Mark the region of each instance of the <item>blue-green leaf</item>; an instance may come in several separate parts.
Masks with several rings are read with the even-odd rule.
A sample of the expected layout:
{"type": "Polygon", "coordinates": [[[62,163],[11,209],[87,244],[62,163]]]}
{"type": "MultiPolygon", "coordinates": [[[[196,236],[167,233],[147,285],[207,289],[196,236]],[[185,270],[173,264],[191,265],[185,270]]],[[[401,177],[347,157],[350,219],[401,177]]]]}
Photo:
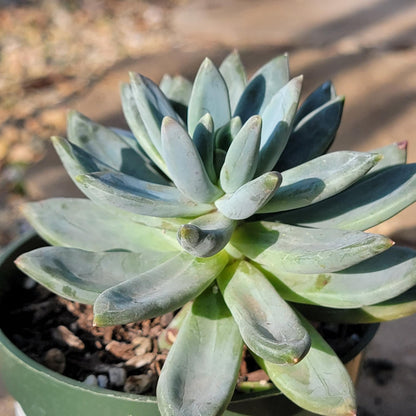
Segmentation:
{"type": "Polygon", "coordinates": [[[369,174],[372,174],[385,168],[406,163],[407,155],[407,141],[403,141],[401,142],[395,143],[379,148],[373,150],[370,152],[381,154],[383,157],[380,162],[369,171],[369,174]]]}
{"type": "Polygon", "coordinates": [[[311,206],[278,214],[274,218],[280,221],[289,223],[322,228],[337,228],[347,230],[365,230],[382,222],[393,216],[416,201],[416,163],[412,164],[391,166],[372,174],[367,175],[349,188],[334,196],[311,206]]]}
{"type": "Polygon", "coordinates": [[[75,111],[71,111],[68,116],[68,137],[70,142],[76,145],[114,169],[146,181],[168,185],[169,181],[161,175],[147,157],[143,157],[143,153],[136,140],[126,139],[112,130],[93,122],[81,114],[75,111]]]}
{"type": "MultiPolygon", "coordinates": [[[[416,252],[408,248],[394,246],[384,252],[344,270],[333,273],[310,274],[290,273],[282,271],[270,276],[272,282],[276,289],[283,298],[290,301],[304,303],[311,303],[334,308],[358,308],[364,305],[379,303],[404,292],[416,284],[416,252]]],[[[265,270],[269,268],[264,265],[265,270]]]]}
{"type": "Polygon", "coordinates": [[[346,369],[335,353],[311,325],[306,320],[302,320],[303,325],[308,329],[312,342],[311,349],[301,362],[293,366],[283,366],[270,363],[257,356],[256,360],[267,373],[272,381],[284,395],[303,408],[316,414],[331,416],[351,416],[356,415],[356,408],[354,387],[346,369]]]}
{"type": "Polygon", "coordinates": [[[138,74],[130,73],[131,85],[131,89],[137,108],[151,141],[159,153],[161,152],[161,139],[160,137],[161,125],[163,117],[168,116],[179,121],[179,117],[173,109],[169,101],[156,84],[145,76],[138,74]]]}
{"type": "Polygon", "coordinates": [[[328,102],[336,97],[335,89],[331,81],[326,81],[312,92],[304,101],[297,112],[294,121],[294,126],[296,126],[302,119],[315,110],[328,102]]]}
{"type": "Polygon", "coordinates": [[[175,102],[186,106],[188,105],[192,90],[192,83],[187,79],[180,75],[172,77],[167,74],[165,74],[162,78],[159,86],[161,90],[168,99],[175,102]]]}
{"type": "Polygon", "coordinates": [[[205,168],[197,149],[191,138],[183,127],[173,119],[167,117],[163,119],[162,130],[162,153],[166,162],[170,176],[176,186],[182,193],[193,201],[197,202],[206,203],[211,202],[222,195],[222,191],[211,182],[205,168]]]}
{"type": "Polygon", "coordinates": [[[190,217],[200,215],[212,210],[213,206],[209,204],[198,204],[184,197],[175,187],[149,183],[124,174],[118,173],[98,172],[92,174],[84,175],[80,175],[76,178],[80,185],[81,190],[91,199],[96,203],[111,206],[137,214],[143,215],[167,217],[190,217]]]}
{"type": "Polygon", "coordinates": [[[290,137],[284,150],[275,167],[278,171],[284,171],[308,161],[323,154],[327,151],[334,139],[340,123],[341,119],[344,102],[344,97],[336,97],[313,111],[302,119],[295,127],[290,137]]]}
{"type": "Polygon", "coordinates": [[[366,153],[347,151],[341,151],[327,154],[295,167],[282,173],[282,184],[270,200],[260,211],[262,213],[269,213],[293,209],[309,205],[320,201],[340,192],[349,187],[373,167],[382,157],[380,154],[366,153]]]}
{"type": "Polygon", "coordinates": [[[258,161],[260,140],[262,121],[260,116],[252,116],[245,124],[235,137],[228,150],[220,174],[220,183],[223,190],[228,193],[232,193],[247,182],[252,179],[256,170],[258,161]]]}
{"type": "Polygon", "coordinates": [[[230,219],[239,220],[247,218],[251,216],[261,208],[270,198],[279,186],[281,182],[281,175],[277,172],[268,172],[243,185],[231,194],[227,194],[214,202],[220,212],[230,219]]]}
{"type": "Polygon", "coordinates": [[[179,308],[189,301],[195,298],[207,288],[226,265],[228,261],[228,256],[225,251],[206,259],[196,258],[186,253],[182,252],[169,260],[152,269],[102,292],[96,300],[94,306],[94,322],[100,326],[105,326],[135,322],[159,316],[179,308]]]}
{"type": "Polygon", "coordinates": [[[16,265],[25,273],[41,284],[60,296],[82,303],[93,304],[99,294],[105,290],[120,283],[136,277],[140,274],[156,267],[172,258],[178,252],[166,251],[156,251],[145,249],[140,253],[122,252],[107,252],[101,253],[86,251],[74,248],[58,247],[44,247],[21,255],[16,261],[16,265]]]}
{"type": "Polygon", "coordinates": [[[416,284],[404,293],[380,303],[355,309],[347,309],[329,308],[315,305],[301,304],[295,304],[296,308],[300,310],[309,319],[319,321],[346,323],[372,323],[395,320],[412,315],[416,313],[416,284]]]}
{"type": "Polygon", "coordinates": [[[276,292],[271,284],[257,268],[245,261],[239,261],[228,267],[221,273],[217,280],[225,301],[233,316],[240,330],[241,335],[245,343],[251,351],[268,361],[278,364],[295,364],[303,358],[309,349],[310,345],[310,337],[291,308],[276,292]]]}
{"type": "Polygon", "coordinates": [[[214,122],[214,127],[216,131],[230,120],[230,106],[227,86],[220,73],[210,59],[206,58],[201,65],[195,79],[189,103],[188,112],[188,131],[191,137],[193,135],[195,128],[199,121],[207,112],[211,114],[214,122]]]}
{"type": "Polygon", "coordinates": [[[264,110],[278,90],[280,90],[289,80],[289,75],[288,56],[285,54],[277,57],[267,63],[256,72],[250,80],[241,97],[234,112],[234,116],[240,116],[244,124],[252,115],[262,114],[264,110]]]}
{"type": "Polygon", "coordinates": [[[178,240],[181,246],[189,253],[197,257],[208,257],[217,253],[227,245],[235,228],[236,222],[224,216],[219,212],[214,212],[199,217],[192,221],[180,227],[178,231],[178,240]]]}
{"type": "Polygon", "coordinates": [[[160,169],[165,173],[167,173],[166,165],[152,141],[147,130],[140,114],[130,85],[128,84],[122,84],[121,89],[121,97],[123,112],[129,126],[140,145],[147,154],[160,169]]]}
{"type": "Polygon", "coordinates": [[[264,110],[263,116],[263,126],[261,136],[259,162],[256,174],[257,176],[265,172],[272,170],[283,151],[287,143],[292,125],[293,120],[299,100],[303,77],[298,75],[285,85],[272,97],[270,102],[264,110]]]}
{"type": "Polygon", "coordinates": [[[231,244],[246,256],[258,263],[267,267],[267,269],[278,276],[280,271],[296,273],[318,273],[339,271],[362,261],[388,249],[393,243],[389,238],[380,235],[360,232],[352,232],[334,229],[315,229],[292,226],[280,223],[275,223],[262,221],[239,225],[233,234],[231,244]]]}
{"type": "Polygon", "coordinates": [[[196,148],[202,160],[208,176],[212,183],[217,183],[217,176],[215,171],[214,162],[214,139],[215,141],[214,132],[214,128],[213,121],[211,116],[208,112],[206,115],[201,118],[194,131],[193,138],[192,138],[196,148]]]}
{"type": "Polygon", "coordinates": [[[245,70],[238,53],[235,49],[234,51],[227,56],[220,65],[219,70],[225,81],[228,89],[231,109],[233,113],[241,96],[247,83],[246,75],[245,70]]]}
{"type": "Polygon", "coordinates": [[[157,397],[159,409],[162,416],[189,415],[217,416],[222,414],[230,401],[234,390],[240,365],[243,343],[237,327],[218,290],[213,293],[213,288],[209,288],[195,300],[191,310],[181,327],[179,334],[165,361],[157,386],[157,397]]]}
{"type": "Polygon", "coordinates": [[[23,207],[23,212],[30,223],[40,235],[44,239],[51,244],[94,251],[103,251],[120,249],[138,252],[147,249],[161,250],[159,249],[179,250],[176,240],[176,230],[180,223],[169,223],[168,219],[148,217],[143,217],[147,222],[148,226],[129,219],[125,212],[121,215],[107,210],[87,199],[75,198],[54,198],[38,202],[26,203],[23,207]],[[163,221],[159,224],[155,223],[156,220],[163,221]]]}

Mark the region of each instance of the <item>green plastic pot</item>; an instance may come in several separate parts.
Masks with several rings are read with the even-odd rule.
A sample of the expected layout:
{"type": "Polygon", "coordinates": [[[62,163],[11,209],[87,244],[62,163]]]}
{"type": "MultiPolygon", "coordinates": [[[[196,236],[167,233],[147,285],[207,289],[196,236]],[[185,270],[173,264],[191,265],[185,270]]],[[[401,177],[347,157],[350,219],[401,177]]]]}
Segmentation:
{"type": "MultiPolygon", "coordinates": [[[[27,416],[160,416],[155,397],[135,395],[89,386],[54,372],[33,360],[19,350],[5,335],[0,328],[0,376],[7,390],[21,406],[27,416]]],[[[33,233],[29,233],[10,245],[0,256],[0,300],[1,316],[3,320],[7,319],[7,304],[13,297],[13,292],[18,296],[18,289],[22,282],[22,275],[14,265],[14,259],[24,252],[46,245],[46,243],[33,233]]],[[[278,411],[279,415],[292,416],[304,416],[312,414],[297,407],[276,390],[265,393],[254,395],[239,395],[235,397],[224,414],[225,416],[252,415],[273,416],[278,411]]],[[[356,356],[374,336],[377,325],[370,326],[367,335],[357,347],[355,352],[356,356]]],[[[357,356],[353,361],[353,367],[357,367],[357,356]]]]}

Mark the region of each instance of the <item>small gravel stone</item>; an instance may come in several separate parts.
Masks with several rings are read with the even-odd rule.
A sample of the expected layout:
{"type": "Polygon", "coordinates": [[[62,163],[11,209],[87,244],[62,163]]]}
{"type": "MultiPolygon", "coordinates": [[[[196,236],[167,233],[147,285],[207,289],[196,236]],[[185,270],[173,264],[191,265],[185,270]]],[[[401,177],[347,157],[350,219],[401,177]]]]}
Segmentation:
{"type": "Polygon", "coordinates": [[[93,374],[89,374],[84,381],[85,384],[91,386],[98,386],[98,382],[97,377],[93,374]]]}
{"type": "Polygon", "coordinates": [[[79,350],[84,350],[85,346],[84,342],[74,334],[66,327],[62,325],[59,326],[53,330],[52,335],[55,340],[66,345],[79,350]]]}
{"type": "Polygon", "coordinates": [[[107,388],[108,382],[108,377],[105,375],[98,375],[97,379],[98,385],[99,387],[103,388],[107,388]]]}
{"type": "Polygon", "coordinates": [[[126,343],[113,340],[113,341],[109,342],[106,347],[105,349],[110,352],[115,356],[124,360],[127,360],[131,358],[135,355],[131,344],[126,343]]]}
{"type": "Polygon", "coordinates": [[[109,378],[110,384],[116,387],[120,387],[123,386],[126,380],[126,372],[124,368],[117,367],[113,367],[109,369],[109,378]]]}
{"type": "Polygon", "coordinates": [[[152,342],[150,338],[146,337],[137,337],[132,340],[131,344],[133,345],[135,355],[140,356],[145,354],[151,351],[152,347],[152,342]]]}
{"type": "Polygon", "coordinates": [[[61,374],[64,372],[66,365],[66,360],[65,356],[62,351],[56,348],[52,348],[46,352],[44,359],[44,365],[50,369],[57,372],[61,374]]]}
{"type": "Polygon", "coordinates": [[[128,377],[124,386],[124,391],[128,393],[136,394],[140,394],[150,389],[154,380],[154,376],[150,374],[143,374],[139,375],[134,375],[128,377]]]}
{"type": "Polygon", "coordinates": [[[141,356],[137,356],[133,357],[126,362],[126,366],[131,366],[136,368],[140,368],[150,364],[154,359],[156,355],[157,354],[151,353],[146,353],[141,356]]]}

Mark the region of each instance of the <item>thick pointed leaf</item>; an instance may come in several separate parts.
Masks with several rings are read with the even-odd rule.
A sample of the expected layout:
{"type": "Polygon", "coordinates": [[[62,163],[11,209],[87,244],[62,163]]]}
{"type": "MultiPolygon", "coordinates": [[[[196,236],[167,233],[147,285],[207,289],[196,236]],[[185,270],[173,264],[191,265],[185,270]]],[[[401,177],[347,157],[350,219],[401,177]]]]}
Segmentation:
{"type": "Polygon", "coordinates": [[[297,112],[294,121],[294,125],[295,127],[302,119],[315,110],[328,102],[336,97],[335,89],[331,81],[327,81],[321,85],[310,94],[308,96],[304,101],[297,112]]]}
{"type": "Polygon", "coordinates": [[[228,255],[223,252],[206,259],[198,259],[186,253],[181,253],[162,264],[129,280],[104,291],[96,300],[94,306],[94,320],[97,325],[104,326],[135,322],[159,316],[179,308],[189,301],[194,299],[208,287],[228,262],[228,255]]]}
{"type": "Polygon", "coordinates": [[[267,266],[268,270],[277,275],[281,272],[304,273],[327,273],[342,270],[388,249],[393,243],[389,238],[380,235],[360,232],[352,232],[334,229],[325,230],[299,227],[278,223],[267,222],[263,221],[243,224],[236,229],[231,240],[231,244],[247,257],[262,265],[267,266]]]}
{"type": "Polygon", "coordinates": [[[270,102],[264,110],[263,116],[263,126],[261,136],[261,143],[260,148],[259,163],[256,174],[257,176],[265,172],[272,170],[283,151],[286,146],[293,120],[299,100],[303,78],[302,75],[294,78],[280,89],[272,98],[270,102]]]}
{"type": "Polygon", "coordinates": [[[157,391],[158,406],[162,416],[186,415],[193,416],[215,416],[223,413],[232,396],[237,378],[241,359],[243,343],[237,327],[218,290],[213,293],[213,288],[210,288],[196,299],[165,362],[158,382],[157,391]]]}
{"type": "Polygon", "coordinates": [[[383,158],[379,163],[370,170],[369,175],[388,167],[407,163],[406,162],[407,156],[407,141],[403,141],[401,142],[395,143],[370,151],[373,153],[377,153],[382,154],[383,158]]]}
{"type": "Polygon", "coordinates": [[[149,183],[121,173],[113,173],[100,172],[86,175],[79,175],[77,178],[81,189],[90,199],[99,204],[111,206],[137,214],[143,215],[167,217],[189,217],[196,216],[211,211],[214,206],[206,204],[197,204],[192,201],[187,199],[174,187],[149,183]]]}
{"type": "Polygon", "coordinates": [[[250,116],[258,114],[262,115],[264,110],[278,90],[280,90],[289,80],[289,75],[288,56],[285,54],[275,58],[267,63],[254,74],[244,91],[237,105],[234,116],[240,116],[244,124],[250,116]]]}
{"type": "Polygon", "coordinates": [[[264,359],[277,364],[294,364],[300,361],[306,354],[310,346],[310,340],[308,332],[304,329],[298,318],[289,305],[280,297],[271,284],[257,268],[245,261],[240,261],[226,268],[220,275],[217,280],[225,301],[233,316],[239,328],[242,338],[250,350],[264,359]]]}
{"type": "Polygon", "coordinates": [[[275,385],[290,399],[301,407],[314,413],[330,416],[356,416],[356,408],[354,387],[346,369],[335,353],[311,325],[305,320],[302,322],[309,332],[312,342],[310,351],[302,361],[294,366],[281,366],[256,358],[261,367],[265,370],[275,385]]]}
{"type": "Polygon", "coordinates": [[[346,151],[339,151],[322,156],[286,171],[282,173],[282,184],[270,200],[260,211],[262,213],[269,213],[293,209],[303,207],[330,197],[340,192],[349,187],[373,167],[382,157],[380,154],[366,153],[346,151]]]}
{"type": "Polygon", "coordinates": [[[176,239],[176,230],[179,224],[169,224],[167,220],[157,228],[152,228],[152,217],[145,217],[149,226],[132,221],[125,215],[116,215],[86,199],[70,198],[54,198],[38,202],[26,203],[23,207],[23,212],[30,223],[40,235],[44,239],[51,244],[94,251],[120,250],[121,249],[138,252],[144,249],[165,250],[175,250],[179,249],[176,239]],[[170,230],[174,229],[175,233],[170,230]]]}
{"type": "Polygon", "coordinates": [[[54,147],[64,166],[69,175],[75,184],[79,186],[75,178],[79,175],[99,171],[115,171],[110,166],[99,160],[79,147],[60,137],[52,137],[51,139],[54,147]]]}
{"type": "Polygon", "coordinates": [[[201,118],[194,131],[193,138],[192,138],[196,148],[201,158],[208,176],[212,183],[217,183],[217,176],[215,171],[214,162],[214,149],[215,143],[214,128],[213,121],[211,116],[208,112],[206,115],[201,118]]]}
{"type": "Polygon", "coordinates": [[[82,303],[93,304],[96,299],[103,291],[120,283],[136,277],[140,274],[156,267],[178,254],[178,252],[145,250],[139,253],[123,252],[109,252],[99,253],[72,248],[56,247],[44,247],[21,255],[16,261],[16,265],[25,273],[41,284],[60,296],[82,303]]]}
{"type": "Polygon", "coordinates": [[[70,142],[76,145],[114,169],[146,181],[163,184],[168,184],[168,180],[161,175],[150,162],[147,157],[142,157],[143,153],[138,143],[132,140],[127,140],[112,130],[93,122],[86,117],[75,111],[70,111],[68,118],[68,137],[70,142]]]}
{"type": "Polygon", "coordinates": [[[308,274],[291,273],[279,271],[276,275],[271,277],[271,281],[279,293],[284,299],[295,302],[317,304],[328,307],[341,308],[358,308],[364,305],[369,305],[379,303],[404,292],[416,284],[416,252],[412,249],[394,246],[382,253],[344,270],[334,273],[308,274]]]}
{"type": "Polygon", "coordinates": [[[172,77],[167,74],[165,74],[162,78],[159,86],[161,90],[168,99],[175,102],[186,106],[188,105],[192,90],[192,83],[187,79],[180,75],[172,77]]]}
{"type": "Polygon", "coordinates": [[[215,132],[215,139],[216,151],[218,148],[227,152],[232,142],[242,127],[242,123],[240,117],[236,116],[238,117],[234,117],[227,123],[215,132]]]}
{"type": "Polygon", "coordinates": [[[281,172],[308,161],[323,154],[327,151],[334,139],[340,123],[344,104],[344,97],[339,96],[333,99],[304,117],[295,127],[280,158],[275,168],[281,172]]]}
{"type": "Polygon", "coordinates": [[[152,141],[146,128],[138,109],[130,84],[122,84],[121,91],[121,97],[123,112],[127,122],[134,135],[141,146],[146,153],[161,170],[167,175],[166,165],[152,141]]]}
{"type": "Polygon", "coordinates": [[[214,166],[217,178],[218,177],[219,177],[221,169],[224,163],[226,155],[226,151],[216,148],[214,152],[214,166]]]}
{"type": "Polygon", "coordinates": [[[222,189],[227,193],[231,193],[235,191],[244,184],[252,179],[256,170],[258,161],[261,130],[262,122],[260,116],[252,116],[245,124],[235,137],[228,150],[220,174],[220,181],[222,189]]]}
{"type": "Polygon", "coordinates": [[[225,81],[228,89],[231,109],[233,113],[243,92],[247,83],[246,75],[245,70],[238,53],[235,49],[233,52],[228,55],[220,65],[219,70],[225,81]]]}
{"type": "Polygon", "coordinates": [[[189,223],[180,227],[177,234],[180,245],[189,253],[197,257],[209,257],[221,251],[228,243],[235,228],[236,222],[224,216],[219,212],[214,212],[197,218],[189,223]]]}
{"type": "Polygon", "coordinates": [[[161,127],[162,119],[166,116],[168,116],[179,121],[179,117],[173,109],[169,101],[156,84],[146,77],[140,74],[131,73],[130,75],[132,92],[137,108],[151,141],[159,153],[161,152],[161,127]]]}
{"type": "Polygon", "coordinates": [[[416,286],[413,287],[400,295],[380,303],[355,309],[348,309],[328,308],[314,305],[302,304],[295,304],[296,308],[300,310],[308,319],[320,321],[344,323],[373,323],[393,320],[409,316],[416,313],[416,286]]]}
{"type": "Polygon", "coordinates": [[[416,163],[412,164],[392,166],[379,171],[373,175],[369,174],[346,190],[332,197],[311,206],[283,213],[277,214],[274,218],[280,221],[290,223],[322,228],[336,228],[348,230],[365,230],[382,222],[393,216],[416,201],[416,163]]]}
{"type": "Polygon", "coordinates": [[[167,117],[163,120],[162,129],[162,153],[166,162],[170,176],[178,189],[185,195],[193,201],[204,203],[212,202],[222,194],[222,191],[211,182],[205,169],[204,164],[194,143],[184,128],[173,119],[167,117]]]}
{"type": "Polygon", "coordinates": [[[230,106],[227,86],[220,73],[210,59],[206,58],[201,65],[195,79],[189,103],[188,112],[188,131],[191,137],[193,135],[195,128],[199,121],[207,112],[211,114],[214,122],[214,127],[216,131],[230,120],[230,106]]]}
{"type": "Polygon", "coordinates": [[[277,172],[268,172],[257,178],[256,178],[240,187],[233,194],[227,194],[214,202],[221,213],[230,219],[239,220],[247,218],[251,216],[256,212],[264,205],[279,186],[281,182],[281,175],[277,172]]]}

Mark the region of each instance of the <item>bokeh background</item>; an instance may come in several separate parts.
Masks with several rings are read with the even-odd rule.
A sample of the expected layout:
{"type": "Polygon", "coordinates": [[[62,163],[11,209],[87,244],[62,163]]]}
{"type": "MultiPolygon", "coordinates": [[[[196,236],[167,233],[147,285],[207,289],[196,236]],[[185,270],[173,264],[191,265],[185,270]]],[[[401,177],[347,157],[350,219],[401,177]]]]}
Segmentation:
{"type": "MultiPolygon", "coordinates": [[[[29,228],[18,208],[23,201],[55,196],[77,195],[78,191],[66,176],[49,143],[49,136],[64,134],[67,109],[75,108],[94,120],[110,126],[125,126],[118,96],[119,83],[127,80],[129,70],[140,72],[158,82],[164,73],[181,73],[192,79],[202,59],[207,55],[217,63],[234,48],[238,48],[249,73],[280,52],[289,52],[292,75],[305,74],[303,97],[327,79],[333,80],[338,93],[346,96],[343,120],[333,150],[350,149],[365,151],[403,140],[409,141],[408,161],[416,163],[416,2],[412,0],[221,0],[42,0],[36,1],[0,0],[0,248],[29,228]]],[[[408,416],[416,414],[416,321],[414,317],[382,325],[368,352],[358,390],[361,416],[408,416]]],[[[409,208],[376,230],[404,244],[416,247],[416,206],[409,208]]],[[[12,416],[12,400],[0,387],[0,415],[12,416]]]]}

